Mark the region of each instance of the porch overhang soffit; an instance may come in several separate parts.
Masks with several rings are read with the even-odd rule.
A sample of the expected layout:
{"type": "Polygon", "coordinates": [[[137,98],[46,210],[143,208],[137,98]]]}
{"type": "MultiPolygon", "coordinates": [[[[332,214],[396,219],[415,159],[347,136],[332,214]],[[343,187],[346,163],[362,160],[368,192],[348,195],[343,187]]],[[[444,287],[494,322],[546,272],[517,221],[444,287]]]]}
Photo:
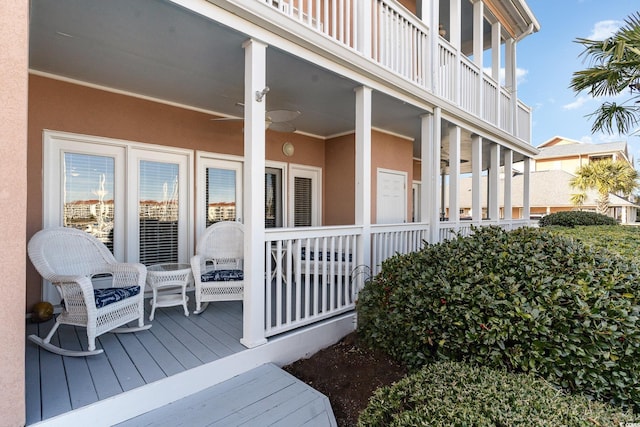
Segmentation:
{"type": "Polygon", "coordinates": [[[540,25],[525,0],[484,0],[484,3],[488,10],[500,21],[504,28],[512,38],[519,40],[529,34],[535,33],[540,30],[540,25]]]}

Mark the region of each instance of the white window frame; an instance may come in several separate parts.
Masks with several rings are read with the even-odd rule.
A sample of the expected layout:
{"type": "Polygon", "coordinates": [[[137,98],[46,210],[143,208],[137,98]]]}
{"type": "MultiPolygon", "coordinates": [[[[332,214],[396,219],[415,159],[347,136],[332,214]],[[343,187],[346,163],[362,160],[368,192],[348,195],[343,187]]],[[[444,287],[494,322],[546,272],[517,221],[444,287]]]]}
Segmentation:
{"type": "Polygon", "coordinates": [[[282,196],[282,217],[283,215],[282,222],[284,228],[288,223],[288,219],[289,215],[288,206],[289,206],[288,199],[287,185],[288,181],[288,162],[270,161],[265,161],[265,168],[272,168],[281,170],[282,174],[281,192],[282,196]]]}
{"type": "Polygon", "coordinates": [[[294,216],[295,204],[294,183],[296,177],[307,178],[311,179],[312,185],[312,207],[311,211],[312,217],[312,226],[321,226],[320,220],[322,209],[322,168],[297,164],[289,164],[289,182],[288,186],[289,212],[288,227],[294,227],[294,216]]]}

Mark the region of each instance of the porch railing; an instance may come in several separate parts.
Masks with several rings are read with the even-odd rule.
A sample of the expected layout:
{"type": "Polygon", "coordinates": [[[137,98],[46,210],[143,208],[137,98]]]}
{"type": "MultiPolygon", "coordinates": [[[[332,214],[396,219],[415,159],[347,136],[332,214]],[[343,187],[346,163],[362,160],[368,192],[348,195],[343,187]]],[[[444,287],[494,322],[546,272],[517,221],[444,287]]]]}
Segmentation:
{"type": "MultiPolygon", "coordinates": [[[[380,273],[383,261],[397,254],[403,254],[419,250],[428,242],[430,225],[425,223],[402,223],[404,224],[371,225],[370,232],[371,241],[370,253],[364,253],[362,245],[363,226],[345,226],[284,229],[268,229],[265,233],[265,333],[267,337],[295,329],[354,309],[357,293],[367,277],[380,273]]],[[[509,230],[528,225],[531,221],[524,219],[519,220],[442,222],[438,223],[438,241],[452,239],[457,233],[466,236],[472,234],[472,226],[482,226],[497,225],[509,230]]]]}
{"type": "Polygon", "coordinates": [[[267,4],[283,14],[346,47],[370,59],[381,66],[399,75],[423,89],[428,90],[492,124],[512,133],[517,119],[517,137],[530,143],[530,129],[531,111],[519,102],[515,104],[511,102],[511,95],[502,88],[446,40],[430,29],[427,24],[394,1],[384,0],[256,0],[267,4]],[[431,37],[437,37],[436,52],[431,52],[431,37]]]}
{"type": "Polygon", "coordinates": [[[265,310],[266,314],[265,325],[266,336],[270,336],[316,322],[354,308],[356,295],[359,285],[358,280],[352,280],[353,274],[364,261],[358,237],[362,234],[362,228],[357,226],[267,230],[265,242],[265,310]]]}
{"type": "Polygon", "coordinates": [[[421,223],[413,223],[409,224],[383,225],[371,225],[371,272],[373,276],[380,272],[382,262],[387,259],[397,254],[404,254],[419,250],[428,242],[429,236],[429,225],[421,223]]]}

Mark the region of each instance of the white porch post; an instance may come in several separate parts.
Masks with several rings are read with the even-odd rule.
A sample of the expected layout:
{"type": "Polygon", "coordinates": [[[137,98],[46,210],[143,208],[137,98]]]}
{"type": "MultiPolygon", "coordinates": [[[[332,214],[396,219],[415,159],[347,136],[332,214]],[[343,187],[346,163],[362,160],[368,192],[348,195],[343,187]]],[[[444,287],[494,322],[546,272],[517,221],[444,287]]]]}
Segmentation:
{"type": "Polygon", "coordinates": [[[531,164],[531,158],[525,157],[524,161],[523,176],[523,219],[530,219],[530,186],[531,164]]]}
{"type": "Polygon", "coordinates": [[[355,223],[363,227],[363,234],[359,237],[361,249],[358,253],[357,265],[366,265],[371,267],[371,211],[372,207],[371,176],[371,106],[372,88],[362,86],[355,89],[355,106],[356,112],[355,135],[355,208],[355,223]]]}
{"type": "Polygon", "coordinates": [[[429,243],[436,243],[439,241],[440,205],[440,194],[442,190],[440,181],[441,155],[441,146],[440,148],[442,130],[441,127],[441,111],[440,107],[434,107],[433,114],[431,132],[428,136],[429,140],[429,152],[427,153],[428,159],[431,165],[431,169],[428,181],[424,184],[430,187],[428,194],[429,198],[427,215],[430,226],[429,229],[429,243]]]}
{"type": "Polygon", "coordinates": [[[451,125],[449,128],[449,221],[457,223],[460,219],[459,208],[460,176],[460,162],[461,128],[456,125],[451,125]]]}
{"type": "Polygon", "coordinates": [[[482,219],[481,193],[482,193],[481,185],[482,181],[482,147],[483,141],[481,136],[473,134],[472,137],[472,220],[478,224],[482,219]]]}
{"type": "Polygon", "coordinates": [[[371,58],[371,16],[372,0],[359,0],[358,5],[360,10],[358,22],[358,26],[356,30],[357,40],[357,48],[365,58],[371,58]]]}
{"type": "MultiPolygon", "coordinates": [[[[430,81],[427,87],[434,91],[436,90],[436,85],[439,78],[439,41],[440,37],[438,32],[439,26],[439,2],[431,0],[427,2],[430,3],[430,8],[429,25],[432,30],[431,33],[429,46],[430,54],[428,58],[430,65],[430,81]]],[[[423,20],[427,18],[424,16],[423,20]]],[[[423,6],[425,0],[423,0],[423,6]]]]}
{"type": "Polygon", "coordinates": [[[432,195],[433,189],[436,181],[433,175],[433,169],[434,163],[431,155],[433,151],[433,114],[425,114],[421,116],[421,176],[420,197],[420,205],[419,209],[420,213],[419,222],[428,222],[433,226],[431,213],[433,200],[432,195]]]}
{"type": "Polygon", "coordinates": [[[512,177],[513,155],[513,151],[507,148],[504,152],[504,220],[512,220],[512,177]]]}
{"type": "Polygon", "coordinates": [[[489,177],[488,212],[488,216],[490,220],[495,221],[499,219],[499,199],[498,195],[499,181],[499,170],[500,166],[499,162],[500,146],[495,143],[491,143],[490,148],[489,177]]]}
{"type": "Polygon", "coordinates": [[[244,240],[244,263],[245,287],[243,303],[243,336],[240,342],[249,349],[266,343],[264,318],[265,314],[265,245],[264,216],[265,158],[265,127],[264,122],[266,101],[264,97],[260,98],[256,93],[262,93],[266,86],[266,44],[252,39],[242,44],[245,51],[245,85],[244,108],[245,113],[244,132],[244,190],[243,194],[245,231],[244,240]]]}
{"type": "Polygon", "coordinates": [[[518,135],[517,130],[517,109],[516,74],[515,51],[516,44],[514,38],[508,38],[505,42],[505,86],[509,93],[510,97],[510,104],[501,107],[509,109],[511,118],[508,128],[513,134],[518,135]]]}
{"type": "Polygon", "coordinates": [[[500,85],[501,52],[500,45],[501,47],[501,26],[500,22],[497,22],[492,25],[492,77],[498,84],[498,89],[495,101],[496,116],[496,125],[501,126],[500,119],[501,115],[500,110],[501,106],[500,85]]]}
{"type": "Polygon", "coordinates": [[[478,83],[479,93],[477,99],[477,111],[480,117],[485,117],[482,110],[483,106],[483,93],[484,89],[483,78],[484,73],[483,70],[484,34],[483,28],[484,20],[484,2],[481,0],[476,0],[473,5],[473,59],[475,63],[480,71],[478,75],[478,83]]]}
{"type": "MultiPolygon", "coordinates": [[[[456,64],[460,64],[461,62],[461,5],[461,0],[450,0],[450,34],[449,41],[456,50],[456,64]]],[[[460,105],[461,101],[461,79],[460,66],[456,65],[454,75],[455,104],[460,105]]]]}

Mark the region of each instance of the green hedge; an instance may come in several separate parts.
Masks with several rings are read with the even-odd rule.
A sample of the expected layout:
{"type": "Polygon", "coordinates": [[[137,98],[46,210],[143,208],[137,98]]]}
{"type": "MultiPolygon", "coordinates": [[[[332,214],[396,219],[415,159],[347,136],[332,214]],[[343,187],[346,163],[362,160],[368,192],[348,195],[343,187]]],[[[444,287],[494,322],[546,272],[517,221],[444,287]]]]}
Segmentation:
{"type": "Polygon", "coordinates": [[[474,367],[460,362],[437,362],[426,366],[416,373],[405,378],[392,386],[378,389],[371,399],[367,408],[360,414],[358,425],[362,427],[465,426],[616,426],[637,420],[631,412],[625,412],[607,405],[589,401],[585,396],[565,394],[538,377],[528,374],[515,374],[484,367],[474,367]]]}
{"type": "Polygon", "coordinates": [[[433,360],[454,360],[518,371],[534,371],[565,389],[582,392],[603,400],[610,400],[640,408],[640,331],[638,327],[640,270],[638,266],[608,252],[588,247],[574,240],[554,235],[541,229],[523,228],[508,233],[493,227],[477,229],[471,237],[459,237],[407,255],[392,257],[383,263],[382,270],[360,293],[357,304],[359,333],[369,345],[380,348],[411,368],[417,368],[433,360]]]}
{"type": "Polygon", "coordinates": [[[584,226],[607,225],[618,225],[617,221],[613,218],[608,216],[593,212],[581,211],[563,211],[544,216],[539,220],[539,224],[541,227],[550,226],[561,226],[565,227],[584,226]]]}
{"type": "Polygon", "coordinates": [[[563,227],[552,227],[548,229],[552,233],[562,236],[569,237],[596,248],[605,249],[623,256],[631,262],[637,262],[640,251],[640,226],[619,226],[579,226],[571,228],[563,227]]]}

